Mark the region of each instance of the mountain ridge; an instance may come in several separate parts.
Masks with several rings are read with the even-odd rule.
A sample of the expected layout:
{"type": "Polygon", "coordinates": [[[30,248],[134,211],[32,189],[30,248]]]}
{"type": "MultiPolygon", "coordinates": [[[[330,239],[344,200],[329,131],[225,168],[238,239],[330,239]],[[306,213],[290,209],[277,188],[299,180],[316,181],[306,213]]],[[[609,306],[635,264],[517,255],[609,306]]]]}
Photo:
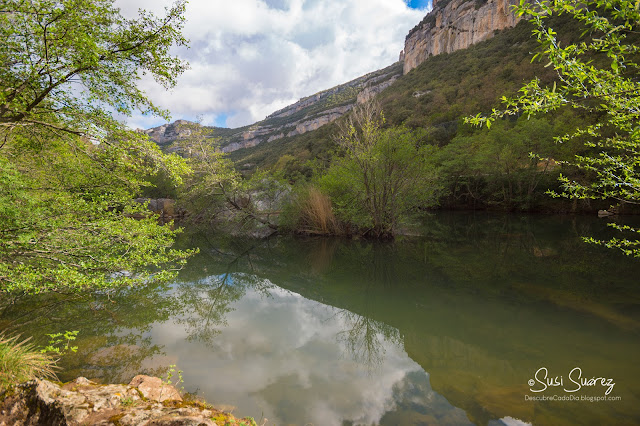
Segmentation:
{"type": "MultiPolygon", "coordinates": [[[[364,75],[348,82],[303,98],[297,102],[272,113],[263,120],[253,124],[234,129],[212,127],[211,137],[218,139],[223,152],[230,152],[283,138],[297,136],[316,129],[334,121],[348,112],[357,104],[365,102],[390,85],[402,75],[402,62],[397,62],[387,67],[364,75]]],[[[189,122],[186,120],[177,120],[173,123],[166,124],[142,131],[153,141],[162,147],[168,147],[172,142],[188,136],[188,130],[180,130],[180,125],[189,122]]]]}
{"type": "MultiPolygon", "coordinates": [[[[387,67],[364,75],[348,82],[303,98],[297,102],[270,114],[265,119],[250,125],[234,129],[212,127],[211,137],[218,139],[222,152],[229,153],[286,138],[296,137],[315,130],[333,122],[347,113],[356,105],[367,101],[390,86],[400,77],[407,74],[431,56],[463,49],[492,37],[496,31],[514,26],[520,20],[508,9],[518,0],[434,0],[432,10],[407,35],[399,61],[387,67]]],[[[167,147],[174,141],[188,136],[188,131],[179,128],[186,120],[178,120],[171,124],[167,124],[142,131],[161,147],[167,147]]]]}

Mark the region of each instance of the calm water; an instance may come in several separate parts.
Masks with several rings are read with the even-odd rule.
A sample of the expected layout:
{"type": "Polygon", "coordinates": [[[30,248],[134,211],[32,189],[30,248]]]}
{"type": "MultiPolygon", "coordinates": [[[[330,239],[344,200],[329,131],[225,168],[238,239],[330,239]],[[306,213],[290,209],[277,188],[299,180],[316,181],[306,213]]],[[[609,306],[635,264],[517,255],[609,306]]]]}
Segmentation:
{"type": "Polygon", "coordinates": [[[101,380],[126,382],[139,372],[162,374],[171,363],[183,370],[184,388],[241,416],[269,419],[267,425],[418,424],[482,425],[557,424],[640,424],[640,261],[580,242],[580,235],[607,235],[603,221],[592,218],[439,214],[426,219],[423,237],[402,238],[388,244],[344,240],[278,238],[267,241],[220,240],[211,234],[184,235],[183,246],[200,246],[201,252],[173,284],[87,296],[22,298],[3,305],[0,328],[41,336],[54,331],[79,330],[78,353],[64,360],[63,381],[80,375],[101,380]],[[615,384],[608,396],[617,400],[594,401],[609,389],[601,381],[573,392],[580,381],[578,367],[582,378],[604,377],[615,384]],[[536,393],[546,382],[540,372],[533,386],[528,383],[543,366],[561,384],[536,393]]]}

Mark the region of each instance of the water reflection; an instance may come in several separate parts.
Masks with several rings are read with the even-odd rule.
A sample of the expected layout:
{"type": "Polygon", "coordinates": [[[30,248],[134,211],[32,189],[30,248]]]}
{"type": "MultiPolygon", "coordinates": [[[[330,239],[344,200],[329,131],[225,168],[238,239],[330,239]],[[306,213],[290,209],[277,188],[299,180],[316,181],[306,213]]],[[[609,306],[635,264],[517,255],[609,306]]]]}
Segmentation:
{"type": "MultiPolygon", "coordinates": [[[[600,223],[584,218],[507,217],[459,215],[433,216],[425,226],[426,237],[401,239],[392,244],[322,239],[273,239],[268,241],[208,240],[201,234],[190,234],[185,244],[200,246],[201,253],[172,285],[68,297],[22,298],[2,306],[1,326],[34,334],[80,329],[80,355],[66,360],[67,379],[80,374],[109,381],[126,381],[139,371],[156,372],[173,363],[183,370],[186,383],[209,399],[235,405],[237,414],[268,417],[273,423],[356,424],[567,424],[607,423],[610,419],[629,424],[640,422],[640,368],[635,360],[640,352],[640,290],[637,285],[638,263],[609,251],[584,245],[579,236],[604,232],[600,223]],[[615,391],[623,400],[614,402],[542,402],[524,401],[530,391],[526,381],[543,365],[559,376],[579,365],[588,376],[613,377],[616,381],[615,391]]],[[[597,395],[593,388],[580,394],[597,395]]]]}
{"type": "Polygon", "coordinates": [[[176,299],[182,308],[179,317],[174,320],[183,327],[188,341],[196,340],[212,346],[214,339],[224,327],[228,326],[226,319],[227,314],[232,310],[231,303],[240,299],[245,294],[246,286],[242,285],[235,285],[229,273],[222,276],[211,276],[192,282],[180,282],[174,294],[176,299]]]}
{"type": "MultiPolygon", "coordinates": [[[[378,423],[385,413],[397,406],[398,395],[394,396],[394,388],[414,372],[424,373],[418,365],[407,357],[402,347],[379,336],[374,336],[375,346],[374,353],[384,353],[385,357],[376,359],[375,374],[352,357],[348,347],[338,337],[353,326],[339,309],[312,301],[276,287],[270,289],[268,298],[252,289],[247,289],[245,296],[234,304],[227,316],[228,325],[206,351],[204,343],[193,343],[187,346],[179,337],[183,327],[175,321],[156,326],[152,332],[154,340],[161,343],[168,352],[176,355],[179,365],[188,365],[190,369],[185,369],[185,382],[199,384],[199,391],[213,401],[231,400],[239,412],[260,414],[277,424],[341,424],[345,421],[361,424],[378,423]]],[[[455,409],[443,399],[439,415],[455,409]]]]}
{"type": "Polygon", "coordinates": [[[390,342],[398,346],[402,346],[402,339],[398,330],[372,318],[356,314],[347,310],[342,310],[338,313],[343,322],[342,330],[336,336],[337,341],[342,343],[354,361],[372,370],[380,366],[385,361],[385,345],[382,344],[383,341],[390,342]]]}
{"type": "Polygon", "coordinates": [[[161,347],[149,338],[148,333],[153,323],[165,321],[177,314],[179,307],[168,293],[168,286],[159,286],[132,289],[128,288],[88,294],[50,294],[27,297],[23,296],[3,301],[0,327],[10,333],[24,333],[35,337],[34,342],[43,346],[49,341],[45,334],[68,330],[79,330],[78,353],[63,359],[64,371],[60,378],[72,378],[80,374],[108,381],[121,381],[123,377],[132,377],[138,371],[158,372],[159,365],[148,361],[164,354],[161,347]]]}

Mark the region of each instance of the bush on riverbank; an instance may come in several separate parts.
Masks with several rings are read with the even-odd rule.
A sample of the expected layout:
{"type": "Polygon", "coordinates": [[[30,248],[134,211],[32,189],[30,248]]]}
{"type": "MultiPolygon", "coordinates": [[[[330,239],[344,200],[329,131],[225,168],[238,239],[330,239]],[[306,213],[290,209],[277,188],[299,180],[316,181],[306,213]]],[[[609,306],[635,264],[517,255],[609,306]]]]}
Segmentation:
{"type": "Polygon", "coordinates": [[[331,199],[315,186],[305,186],[296,189],[289,202],[285,207],[284,213],[281,219],[281,223],[285,229],[290,229],[297,233],[316,235],[341,235],[343,232],[343,228],[335,216],[333,210],[331,199]]]}

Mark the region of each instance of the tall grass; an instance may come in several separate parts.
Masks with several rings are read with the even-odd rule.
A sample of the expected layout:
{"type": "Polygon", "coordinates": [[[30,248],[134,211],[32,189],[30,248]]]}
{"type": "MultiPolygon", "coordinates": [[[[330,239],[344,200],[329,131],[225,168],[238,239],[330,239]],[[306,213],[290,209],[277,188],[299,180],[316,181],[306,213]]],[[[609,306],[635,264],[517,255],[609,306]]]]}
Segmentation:
{"type": "Polygon", "coordinates": [[[312,186],[306,188],[298,193],[293,202],[295,206],[295,219],[293,219],[295,231],[300,233],[324,235],[336,235],[341,233],[341,227],[333,212],[331,201],[329,197],[318,189],[312,186]]]}
{"type": "Polygon", "coordinates": [[[7,337],[0,333],[0,390],[5,389],[11,385],[24,382],[36,378],[47,378],[56,379],[55,370],[56,369],[55,360],[49,355],[40,352],[35,345],[29,342],[30,338],[20,341],[18,336],[7,337]]]}

